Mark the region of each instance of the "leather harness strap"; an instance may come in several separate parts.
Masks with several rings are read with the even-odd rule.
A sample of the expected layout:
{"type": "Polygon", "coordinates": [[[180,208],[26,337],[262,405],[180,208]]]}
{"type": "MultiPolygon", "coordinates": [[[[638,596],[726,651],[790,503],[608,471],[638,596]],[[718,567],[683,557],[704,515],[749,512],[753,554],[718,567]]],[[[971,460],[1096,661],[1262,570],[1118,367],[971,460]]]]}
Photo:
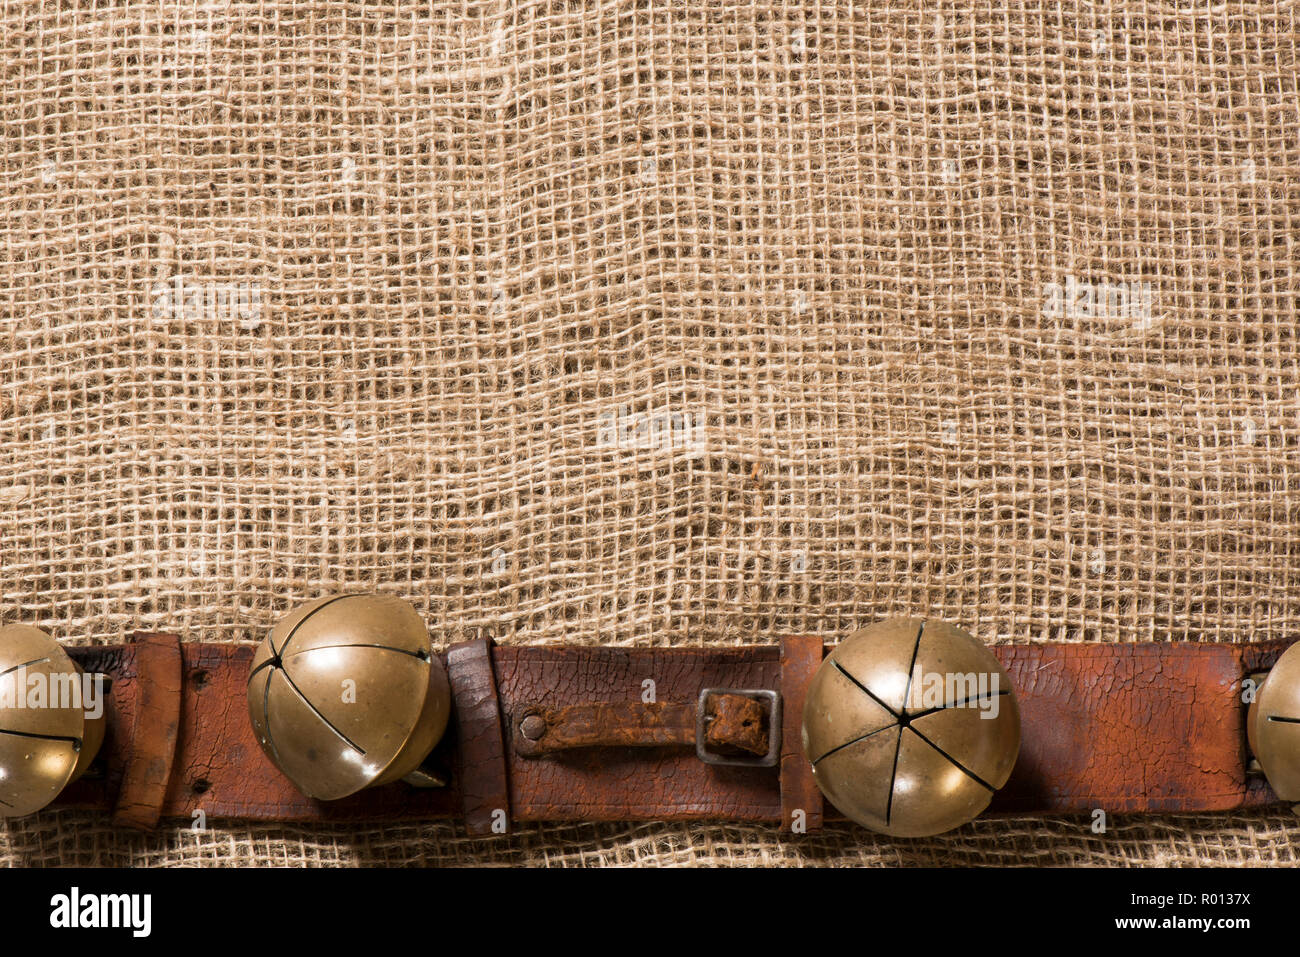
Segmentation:
{"type": "Polygon", "coordinates": [[[177,750],[182,698],[182,654],[175,636],[143,634],[138,636],[133,646],[136,669],[134,720],[129,738],[132,744],[123,768],[123,776],[113,815],[114,824],[148,830],[157,824],[163,807],[177,750]]]}
{"type": "MultiPolygon", "coordinates": [[[[429,761],[454,770],[444,789],[390,784],[330,803],[307,798],[264,756],[243,707],[253,647],[180,642],[175,635],[148,634],[121,646],[68,649],[82,667],[112,677],[108,732],[97,773],[70,785],[54,806],[111,809],[116,823],[148,828],[160,818],[295,821],[463,819],[473,834],[500,833],[512,822],[724,819],[814,830],[823,818],[822,801],[799,742],[803,694],[825,651],[815,637],[734,649],[635,649],[592,647],[504,647],[481,641],[453,645],[446,657],[456,706],[453,724],[429,761]],[[755,752],[767,747],[774,767],[755,752]]],[[[1022,744],[1013,776],[995,797],[989,811],[1022,813],[1222,811],[1276,801],[1263,778],[1248,773],[1241,680],[1277,660],[1286,642],[1243,645],[1173,643],[1000,645],[992,649],[1011,677],[1021,711],[1022,744]]],[[[842,819],[827,805],[825,819],[842,819]]]]}
{"type": "Polygon", "coordinates": [[[491,641],[481,639],[455,644],[448,650],[446,660],[455,709],[459,743],[457,750],[458,779],[464,821],[470,834],[480,835],[492,833],[494,821],[500,825],[508,820],[509,797],[508,772],[499,695],[493,666],[491,641]]]}
{"type": "Polygon", "coordinates": [[[791,832],[800,827],[805,832],[819,829],[823,820],[823,795],[814,778],[812,765],[805,756],[802,741],[802,715],[809,685],[823,658],[824,651],[821,639],[814,636],[794,636],[782,639],[780,648],[781,688],[784,704],[780,772],[781,821],[783,830],[791,832]]]}

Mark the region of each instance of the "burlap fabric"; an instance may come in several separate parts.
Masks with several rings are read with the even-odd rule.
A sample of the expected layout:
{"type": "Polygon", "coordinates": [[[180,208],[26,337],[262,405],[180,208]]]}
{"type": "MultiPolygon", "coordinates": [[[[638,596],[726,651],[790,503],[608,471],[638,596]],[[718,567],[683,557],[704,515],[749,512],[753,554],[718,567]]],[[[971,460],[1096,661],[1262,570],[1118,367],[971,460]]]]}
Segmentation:
{"type": "MultiPolygon", "coordinates": [[[[1293,637],[1300,620],[1300,324],[1300,72],[1295,4],[910,2],[256,2],[148,3],[7,3],[0,14],[0,343],[5,363],[0,409],[0,620],[32,622],[74,642],[111,642],[133,627],[181,629],[189,640],[255,640],[291,605],[337,588],[374,589],[411,599],[430,620],[438,644],[487,634],[507,643],[737,644],[799,632],[833,636],[888,614],[943,616],[989,641],[1221,641],[1293,637]]],[[[1274,812],[1112,821],[1102,836],[1084,819],[987,820],[933,841],[890,841],[847,827],[788,841],[763,828],[641,825],[529,828],[508,839],[474,840],[453,824],[348,830],[227,826],[126,835],[83,813],[47,813],[0,830],[0,856],[9,864],[972,864],[1296,864],[1300,826],[1274,812]]]]}

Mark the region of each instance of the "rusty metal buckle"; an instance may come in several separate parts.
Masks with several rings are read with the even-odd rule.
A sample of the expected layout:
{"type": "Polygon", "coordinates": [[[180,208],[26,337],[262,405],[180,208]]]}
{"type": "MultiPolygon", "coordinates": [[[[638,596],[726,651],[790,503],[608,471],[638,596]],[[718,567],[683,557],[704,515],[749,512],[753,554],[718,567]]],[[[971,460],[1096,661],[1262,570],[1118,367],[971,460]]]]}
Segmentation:
{"type": "Polygon", "coordinates": [[[696,711],[696,755],[702,761],[709,764],[731,766],[762,767],[772,767],[777,764],[780,756],[781,720],[781,697],[778,691],[767,689],[704,688],[700,693],[696,711]],[[710,749],[707,745],[707,727],[711,717],[708,710],[709,697],[723,694],[747,697],[766,704],[766,719],[768,727],[768,752],[760,756],[745,756],[726,754],[710,749]]]}

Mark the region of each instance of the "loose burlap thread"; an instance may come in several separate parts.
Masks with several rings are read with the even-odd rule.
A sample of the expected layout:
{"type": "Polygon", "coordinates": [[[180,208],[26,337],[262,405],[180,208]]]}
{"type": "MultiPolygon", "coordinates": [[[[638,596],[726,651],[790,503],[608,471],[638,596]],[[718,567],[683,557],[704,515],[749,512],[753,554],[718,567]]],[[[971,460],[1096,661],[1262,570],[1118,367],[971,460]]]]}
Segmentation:
{"type": "MultiPolygon", "coordinates": [[[[945,617],[990,642],[1292,639],[1300,622],[1299,380],[1300,74],[1294,4],[911,2],[288,2],[149,3],[5,3],[0,9],[0,353],[0,621],[33,623],[70,642],[111,643],[133,628],[180,630],[187,640],[257,640],[288,607],[333,589],[373,589],[414,601],[440,645],[482,635],[517,644],[732,645],[803,632],[833,636],[890,614],[945,617]]],[[[97,815],[51,811],[0,829],[0,859],[9,864],[1296,864],[1300,828],[1278,809],[1243,814],[1112,819],[1104,836],[1076,818],[986,820],[932,841],[892,841],[840,826],[795,840],[748,826],[646,824],[531,827],[493,841],[470,839],[457,825],[298,829],[176,822],[149,836],[114,831],[97,815]]]]}

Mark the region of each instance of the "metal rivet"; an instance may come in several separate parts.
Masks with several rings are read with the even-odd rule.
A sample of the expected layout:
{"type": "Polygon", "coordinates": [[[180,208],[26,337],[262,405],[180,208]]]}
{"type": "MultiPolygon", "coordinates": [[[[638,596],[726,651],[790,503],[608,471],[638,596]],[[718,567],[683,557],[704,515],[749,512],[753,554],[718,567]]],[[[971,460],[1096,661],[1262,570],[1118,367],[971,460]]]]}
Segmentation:
{"type": "Polygon", "coordinates": [[[532,714],[525,717],[521,723],[520,728],[521,733],[528,739],[534,741],[541,739],[545,733],[547,727],[546,722],[540,715],[532,714]]]}

